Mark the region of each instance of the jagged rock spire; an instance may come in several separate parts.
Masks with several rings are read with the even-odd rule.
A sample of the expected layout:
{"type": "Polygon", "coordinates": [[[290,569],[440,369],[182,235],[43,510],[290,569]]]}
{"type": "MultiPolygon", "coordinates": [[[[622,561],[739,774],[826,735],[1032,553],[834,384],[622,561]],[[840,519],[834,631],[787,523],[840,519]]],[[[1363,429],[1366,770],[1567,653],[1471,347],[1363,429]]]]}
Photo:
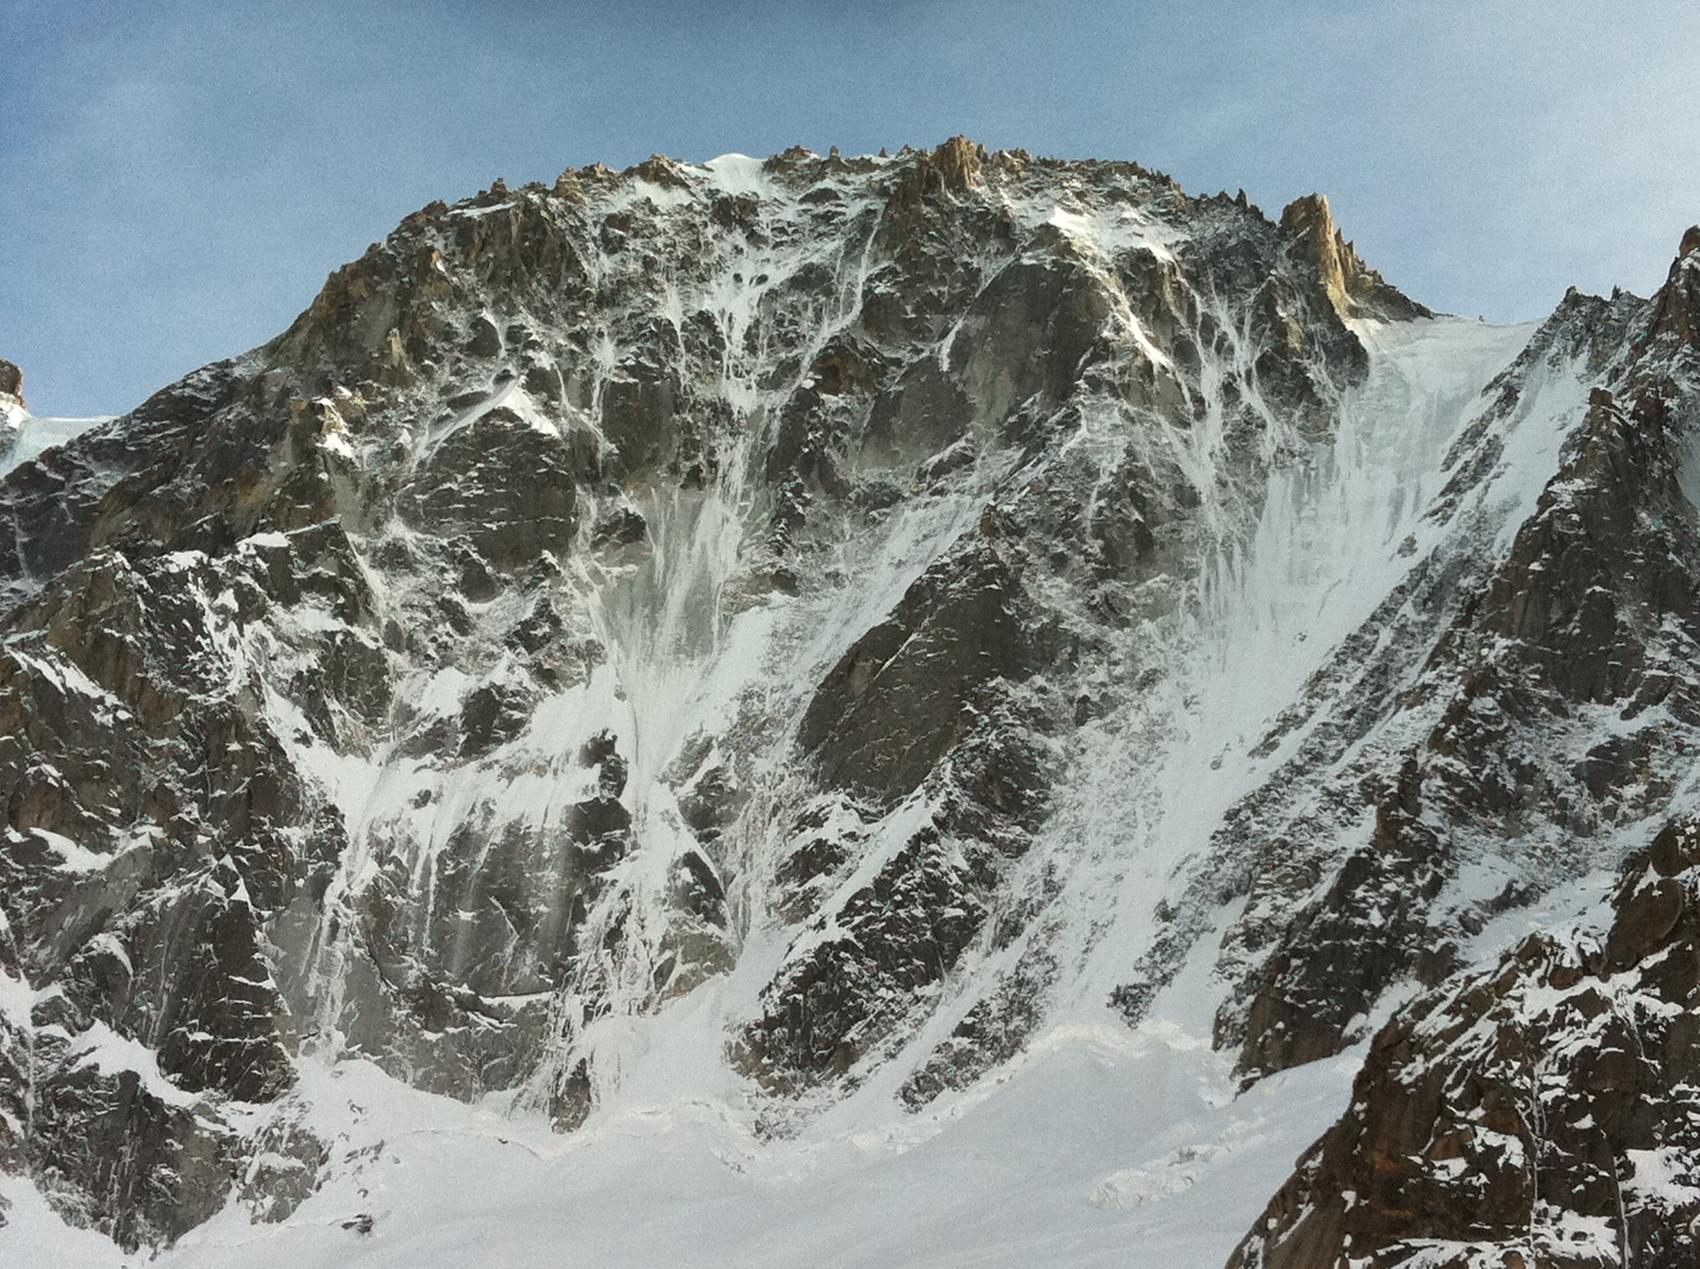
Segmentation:
{"type": "Polygon", "coordinates": [[[1315,266],[1330,301],[1343,318],[1373,316],[1400,319],[1433,315],[1430,311],[1385,282],[1379,273],[1368,267],[1337,227],[1327,196],[1314,192],[1293,201],[1283,211],[1279,223],[1307,259],[1315,266]]]}
{"type": "Polygon", "coordinates": [[[1669,333],[1685,344],[1700,348],[1700,224],[1685,231],[1665,284],[1656,295],[1651,325],[1654,334],[1669,333]]]}
{"type": "Polygon", "coordinates": [[[915,160],[900,191],[900,198],[916,201],[931,196],[958,196],[981,184],[987,152],[983,146],[960,134],[948,139],[933,150],[921,152],[915,160]]]}

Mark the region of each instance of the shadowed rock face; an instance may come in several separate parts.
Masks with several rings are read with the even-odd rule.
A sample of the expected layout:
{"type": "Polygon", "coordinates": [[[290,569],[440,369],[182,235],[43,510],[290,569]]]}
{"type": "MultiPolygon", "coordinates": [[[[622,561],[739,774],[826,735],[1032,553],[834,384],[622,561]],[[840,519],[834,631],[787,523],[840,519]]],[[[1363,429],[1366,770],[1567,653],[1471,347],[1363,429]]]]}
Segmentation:
{"type": "Polygon", "coordinates": [[[46,1190],[61,1196],[60,1212],[71,1222],[102,1230],[127,1250],[173,1240],[220,1210],[238,1165],[234,1137],[183,1108],[164,1102],[144,1089],[136,1072],[124,1071],[112,1078],[85,1067],[35,1082],[35,1147],[25,1158],[30,1172],[46,1190]]]}
{"type": "Polygon", "coordinates": [[[972,544],[942,561],[916,582],[889,618],[863,635],[823,680],[802,719],[798,742],[818,760],[823,777],[831,785],[888,802],[897,801],[917,788],[943,756],[955,748],[978,714],[992,703],[1001,681],[1023,679],[1034,667],[1030,620],[1020,610],[1018,576],[992,543],[972,544]]]}
{"type": "Polygon", "coordinates": [[[1374,1264],[1682,1266],[1700,1256],[1700,1197],[1690,1182],[1700,1169],[1700,1122],[1693,1109],[1700,1082],[1700,1016],[1694,1009],[1700,974],[1700,829],[1687,819],[1672,824],[1633,859],[1612,901],[1612,921],[1604,928],[1531,935],[1492,969],[1457,976],[1404,1008],[1376,1037],[1354,1087],[1351,1109],[1310,1151],[1231,1261],[1231,1266],[1306,1266],[1363,1260],[1374,1264]]]}
{"type": "Polygon", "coordinates": [[[1043,160],[955,139],[930,152],[594,167],[421,210],[332,278],[287,331],[0,477],[0,1001],[0,1168],[28,1174],[60,1211],[133,1247],[166,1243],[231,1200],[278,1220],[311,1194],[331,1149],[310,1131],[304,1065],[359,1055],[419,1088],[582,1125],[645,1052],[697,1045],[683,1065],[747,1076],[757,1133],[799,1132],[836,1101],[879,1096],[892,1117],[918,1112],[1006,1066],[1067,1009],[1139,1024],[1192,957],[1206,958],[1216,1039],[1248,1081],[1356,1044],[1393,993],[1450,980],[1526,905],[1616,858],[1620,831],[1667,809],[1696,752],[1693,275],[1691,243],[1655,299],[1570,297],[1538,332],[1435,318],[1363,265],[1317,197],[1271,221],[1242,198],[1196,198],[1138,165],[1043,160]],[[675,1035],[676,1003],[716,978],[712,1025],[675,1035]]]}
{"type": "Polygon", "coordinates": [[[1651,329],[1653,338],[1693,348],[1700,347],[1700,226],[1693,226],[1684,234],[1678,255],[1671,267],[1665,284],[1656,299],[1651,329]]]}
{"type": "Polygon", "coordinates": [[[461,537],[490,569],[505,573],[539,561],[545,553],[564,554],[569,550],[577,530],[572,450],[566,441],[537,429],[512,412],[497,405],[442,441],[417,473],[404,516],[425,531],[444,538],[461,537]]]}

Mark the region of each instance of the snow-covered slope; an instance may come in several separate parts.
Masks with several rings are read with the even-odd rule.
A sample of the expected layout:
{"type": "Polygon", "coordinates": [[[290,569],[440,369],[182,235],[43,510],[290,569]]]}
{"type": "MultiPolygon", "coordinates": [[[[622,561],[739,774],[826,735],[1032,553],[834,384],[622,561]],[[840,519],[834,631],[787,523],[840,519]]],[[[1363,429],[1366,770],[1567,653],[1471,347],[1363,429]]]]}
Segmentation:
{"type": "Polygon", "coordinates": [[[29,415],[22,396],[22,375],[12,363],[0,359],[0,477],[19,465],[35,458],[47,450],[66,443],[90,428],[110,420],[111,416],[80,418],[42,418],[29,415]]]}
{"type": "Polygon", "coordinates": [[[1367,1040],[1406,1000],[1494,958],[1533,928],[1599,911],[1614,869],[1689,799],[1700,694],[1694,664],[1695,241],[1656,298],[1570,296],[1546,322],[1507,329],[1428,313],[1362,263],[1315,197],[1270,220],[1242,199],[1194,198],[1137,165],[1041,160],[956,141],[895,157],[663,160],[427,207],[337,275],[287,332],[0,478],[1,743],[0,962],[10,1001],[0,1033],[0,1160],[70,1220],[193,1263],[502,1258],[721,1263],[1213,1263],[1230,1256],[1304,1148],[1344,1111],[1367,1040]]]}
{"type": "Polygon", "coordinates": [[[109,421],[112,416],[97,416],[82,418],[46,418],[17,413],[0,422],[0,469],[0,475],[26,462],[33,460],[48,450],[66,443],[93,427],[109,421]]]}

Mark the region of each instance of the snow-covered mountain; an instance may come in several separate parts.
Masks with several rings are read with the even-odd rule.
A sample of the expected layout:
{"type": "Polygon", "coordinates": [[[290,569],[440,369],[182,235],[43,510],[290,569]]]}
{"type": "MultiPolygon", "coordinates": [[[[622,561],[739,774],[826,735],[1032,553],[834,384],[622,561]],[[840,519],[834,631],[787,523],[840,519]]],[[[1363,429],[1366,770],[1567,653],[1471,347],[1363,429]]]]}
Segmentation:
{"type": "Polygon", "coordinates": [[[1365,266],[1316,196],[1270,220],[1242,196],[1196,198],[1138,165],[991,154],[958,137],[927,153],[644,163],[424,208],[336,275],[289,330],[0,476],[0,797],[0,1190],[13,1204],[0,1243],[79,1262],[175,1243],[166,1263],[311,1263],[1114,1264],[1690,1264],[1700,1244],[1694,998],[1700,967],[1691,829],[1699,732],[1700,231],[1655,297],[1569,295],[1546,322],[1509,328],[1432,314],[1365,266]]]}

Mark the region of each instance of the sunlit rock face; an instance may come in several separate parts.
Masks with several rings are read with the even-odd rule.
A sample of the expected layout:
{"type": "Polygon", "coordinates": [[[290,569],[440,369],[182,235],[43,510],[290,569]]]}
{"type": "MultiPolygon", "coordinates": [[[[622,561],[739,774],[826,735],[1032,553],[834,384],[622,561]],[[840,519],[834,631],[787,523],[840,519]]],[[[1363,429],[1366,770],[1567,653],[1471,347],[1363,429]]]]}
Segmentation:
{"type": "Polygon", "coordinates": [[[61,1213],[133,1247],[168,1242],[232,1201],[279,1220],[313,1192],[332,1148],[306,1125],[305,1066],[359,1055],[411,1086],[576,1128],[597,1114],[643,1055],[668,1050],[760,1141],[796,1136],[847,1103],[874,1120],[925,1116],[1006,1069],[1045,1031],[1076,1019],[1132,1029],[1184,1017],[1251,1082],[1360,1043],[1411,993],[1488,962],[1566,887],[1619,863],[1686,793],[1697,739],[1694,250],[1655,298],[1570,296],[1544,324],[1505,328],[1431,314],[1365,265],[1314,196],[1273,221],[1242,198],[1196,197],[1140,166],[988,153],[960,137],[931,152],[595,167],[422,210],[336,275],[283,335],[13,465],[0,480],[0,971],[0,1167],[29,1176],[61,1213]]]}

